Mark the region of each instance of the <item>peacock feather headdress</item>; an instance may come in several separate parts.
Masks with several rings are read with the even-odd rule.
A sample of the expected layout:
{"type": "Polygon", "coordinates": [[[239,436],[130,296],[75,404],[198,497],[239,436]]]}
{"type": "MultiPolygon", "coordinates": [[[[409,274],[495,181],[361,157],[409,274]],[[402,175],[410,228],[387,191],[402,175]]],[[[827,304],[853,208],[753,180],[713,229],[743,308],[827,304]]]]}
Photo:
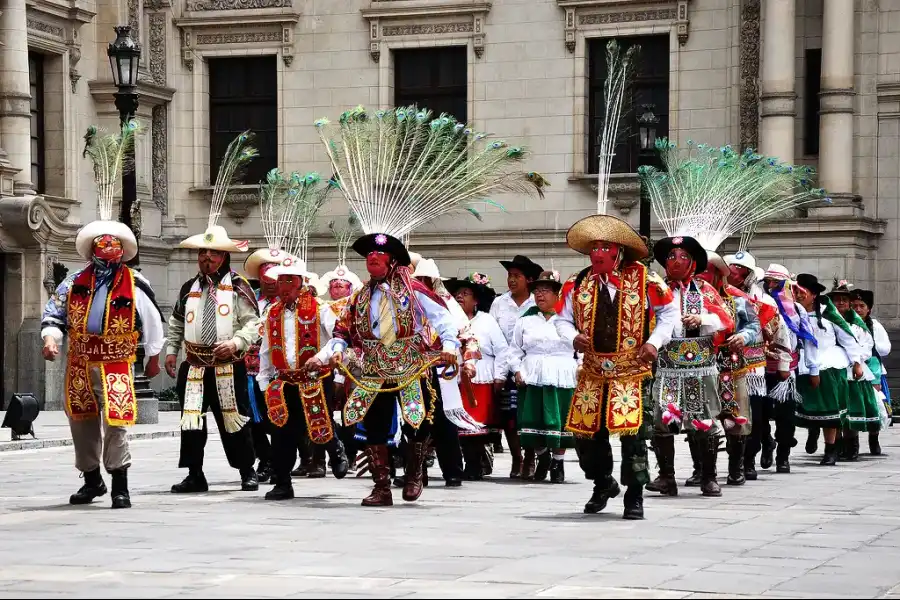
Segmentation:
{"type": "Polygon", "coordinates": [[[141,130],[140,124],[136,119],[122,125],[118,134],[105,134],[94,125],[89,127],[84,137],[85,145],[82,156],[91,159],[96,184],[98,189],[98,211],[100,219],[106,221],[113,220],[113,211],[114,199],[121,187],[122,174],[134,168],[133,150],[136,137],[141,130]]]}
{"type": "Polygon", "coordinates": [[[688,152],[680,152],[675,144],[666,139],[660,139],[655,143],[664,164],[663,170],[648,166],[639,167],[639,174],[648,191],[654,211],[660,224],[669,236],[688,236],[696,238],[707,251],[715,251],[724,240],[741,231],[747,242],[759,224],[809,204],[830,201],[822,188],[813,188],[815,174],[812,168],[781,163],[777,159],[763,156],[750,149],[741,153],[733,150],[731,146],[717,147],[688,142],[688,152]]]}
{"type": "Polygon", "coordinates": [[[338,228],[335,221],[331,221],[328,226],[335,240],[338,253],[338,265],[346,265],[347,254],[350,246],[353,240],[361,231],[359,222],[355,215],[350,213],[346,226],[338,228]]]}
{"type": "Polygon", "coordinates": [[[219,167],[213,191],[208,223],[208,228],[216,225],[220,216],[230,188],[237,180],[249,162],[258,156],[258,150],[251,145],[252,135],[249,130],[243,132],[230,142],[222,159],[219,167]]]}
{"type": "Polygon", "coordinates": [[[597,214],[605,215],[607,210],[609,181],[618,137],[625,89],[633,69],[635,56],[640,50],[639,45],[632,45],[623,54],[615,40],[610,40],[607,45],[607,76],[604,86],[604,118],[600,138],[598,181],[597,214]]]}
{"type": "Polygon", "coordinates": [[[319,174],[313,172],[302,175],[296,171],[284,176],[277,168],[269,171],[265,181],[261,186],[261,218],[264,234],[270,247],[279,249],[306,262],[308,251],[308,238],[314,227],[317,216],[327,199],[331,184],[322,182],[319,174]]]}
{"type": "Polygon", "coordinates": [[[476,132],[446,113],[436,117],[427,109],[412,106],[386,110],[370,111],[362,107],[343,112],[335,128],[327,119],[319,119],[315,125],[324,144],[341,191],[365,234],[385,234],[401,240],[422,225],[444,214],[464,209],[479,218],[478,205],[486,204],[502,208],[491,196],[502,192],[537,193],[541,195],[545,180],[537,173],[525,173],[519,169],[527,154],[524,148],[510,145],[501,140],[490,141],[488,134],[476,132]]]}

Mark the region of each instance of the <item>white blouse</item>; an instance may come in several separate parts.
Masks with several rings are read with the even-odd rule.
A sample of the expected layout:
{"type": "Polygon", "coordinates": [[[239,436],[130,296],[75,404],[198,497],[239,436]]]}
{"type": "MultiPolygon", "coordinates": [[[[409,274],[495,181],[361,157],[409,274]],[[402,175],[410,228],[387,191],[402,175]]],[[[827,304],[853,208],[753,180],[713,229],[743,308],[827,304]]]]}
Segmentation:
{"type": "Polygon", "coordinates": [[[798,366],[798,370],[801,375],[818,375],[821,371],[834,368],[841,369],[851,369],[854,362],[861,362],[862,349],[856,339],[824,318],[821,319],[821,328],[819,320],[814,313],[809,313],[810,328],[816,338],[817,346],[808,343],[803,346],[803,357],[798,366]]]}
{"type": "Polygon", "coordinates": [[[478,311],[471,320],[469,326],[471,331],[477,338],[481,355],[475,366],[476,370],[476,376],[472,383],[479,384],[491,383],[496,379],[505,380],[506,372],[502,361],[508,351],[508,343],[495,319],[489,314],[478,311]]]}
{"type": "Polygon", "coordinates": [[[506,292],[495,299],[492,304],[490,311],[490,315],[496,320],[508,343],[511,343],[514,329],[518,318],[527,310],[535,305],[534,299],[533,295],[529,295],[528,299],[520,306],[515,303],[510,292],[506,292]]]}
{"type": "Polygon", "coordinates": [[[516,323],[505,362],[509,373],[521,373],[526,384],[533,386],[549,386],[572,389],[576,388],[576,376],[577,364],[572,341],[564,339],[557,331],[556,322],[559,318],[556,314],[548,320],[541,314],[520,317],[516,323]]]}
{"type": "MultiPolygon", "coordinates": [[[[296,334],[298,317],[295,310],[284,310],[283,344],[286,362],[291,369],[297,369],[303,366],[297,362],[296,334]]],[[[268,319],[266,319],[265,331],[262,337],[260,352],[260,370],[256,378],[261,390],[265,391],[271,381],[277,375],[276,370],[271,358],[268,330],[268,319]]],[[[319,311],[320,333],[320,345],[324,346],[331,339],[331,331],[326,328],[325,323],[326,313],[332,312],[329,306],[320,302],[319,311]]]]}

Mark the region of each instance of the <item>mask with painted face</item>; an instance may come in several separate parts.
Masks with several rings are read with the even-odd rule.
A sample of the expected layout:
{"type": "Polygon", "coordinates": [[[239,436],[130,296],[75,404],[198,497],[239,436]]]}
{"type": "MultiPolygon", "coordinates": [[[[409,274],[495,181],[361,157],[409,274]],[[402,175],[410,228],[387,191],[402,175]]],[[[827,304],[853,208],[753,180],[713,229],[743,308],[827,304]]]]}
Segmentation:
{"type": "Polygon", "coordinates": [[[264,296],[270,300],[272,300],[278,295],[277,282],[271,278],[266,276],[269,271],[277,265],[273,263],[264,263],[259,270],[259,275],[260,287],[264,296]]]}
{"type": "Polygon", "coordinates": [[[198,253],[198,264],[200,273],[206,276],[211,276],[218,272],[225,260],[226,253],[222,251],[207,249],[201,249],[198,253]]]}
{"type": "Polygon", "coordinates": [[[277,283],[278,297],[288,306],[293,306],[296,302],[301,292],[302,285],[302,278],[296,275],[279,275],[277,283]]]}
{"type": "Polygon", "coordinates": [[[329,294],[332,300],[338,300],[350,296],[352,289],[352,285],[349,281],[341,279],[333,279],[329,284],[329,294]]]}
{"type": "Polygon", "coordinates": [[[681,248],[673,248],[670,252],[666,260],[666,272],[668,277],[674,281],[683,282],[687,282],[693,274],[695,264],[693,259],[687,251],[681,248]]]}
{"type": "Polygon", "coordinates": [[[717,289],[720,287],[721,281],[721,275],[717,268],[710,262],[704,272],[697,274],[697,277],[705,281],[717,289]]]}
{"type": "Polygon", "coordinates": [[[617,269],[621,260],[621,247],[616,243],[600,241],[596,243],[591,251],[590,258],[593,273],[597,275],[608,275],[617,269]]]}
{"type": "Polygon", "coordinates": [[[93,246],[93,254],[94,258],[107,265],[121,262],[124,253],[124,249],[120,239],[111,235],[102,235],[94,239],[93,246]]]}
{"type": "Polygon", "coordinates": [[[390,272],[394,262],[393,258],[388,254],[383,252],[373,251],[368,254],[366,258],[366,265],[368,273],[374,280],[379,281],[385,279],[390,272]]]}

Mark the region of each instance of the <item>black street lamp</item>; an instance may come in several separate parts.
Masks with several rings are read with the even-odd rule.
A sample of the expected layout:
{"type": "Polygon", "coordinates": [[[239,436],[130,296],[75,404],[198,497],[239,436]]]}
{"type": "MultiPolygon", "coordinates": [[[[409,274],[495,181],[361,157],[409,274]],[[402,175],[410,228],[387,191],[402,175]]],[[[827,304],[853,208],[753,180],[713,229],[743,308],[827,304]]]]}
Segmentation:
{"type": "MultiPolygon", "coordinates": [[[[643,112],[637,119],[642,158],[652,154],[655,148],[656,138],[656,130],[660,119],[653,112],[654,104],[642,104],[643,112]]],[[[651,226],[651,202],[642,178],[640,184],[640,214],[639,233],[649,241],[651,226]]]]}
{"type": "MultiPolygon", "coordinates": [[[[131,36],[131,26],[118,26],[114,28],[117,37],[108,47],[108,54],[113,81],[118,90],[114,94],[115,104],[120,116],[120,126],[123,127],[135,118],[139,104],[137,90],[138,74],[141,52],[140,46],[131,36]]],[[[120,215],[120,221],[131,229],[140,247],[141,232],[141,209],[137,194],[136,165],[133,145],[125,156],[125,163],[132,166],[123,170],[120,215]]],[[[135,392],[138,402],[138,422],[158,423],[157,409],[152,409],[145,419],[139,407],[155,400],[155,392],[151,389],[149,380],[144,374],[144,345],[138,345],[134,369],[135,392]]],[[[132,268],[139,268],[139,250],[129,264],[132,268]]]]}
{"type": "MultiPolygon", "coordinates": [[[[114,95],[115,105],[119,112],[122,127],[134,119],[139,105],[137,91],[138,71],[141,52],[140,45],[134,41],[130,34],[131,26],[114,27],[117,37],[108,47],[108,55],[114,83],[118,90],[114,95]]],[[[137,197],[137,188],[135,168],[123,169],[120,214],[120,221],[131,229],[139,242],[141,233],[140,207],[137,197]]],[[[133,146],[125,158],[125,162],[130,165],[135,165],[133,146]]],[[[139,267],[139,254],[129,263],[134,267],[139,267]]]]}

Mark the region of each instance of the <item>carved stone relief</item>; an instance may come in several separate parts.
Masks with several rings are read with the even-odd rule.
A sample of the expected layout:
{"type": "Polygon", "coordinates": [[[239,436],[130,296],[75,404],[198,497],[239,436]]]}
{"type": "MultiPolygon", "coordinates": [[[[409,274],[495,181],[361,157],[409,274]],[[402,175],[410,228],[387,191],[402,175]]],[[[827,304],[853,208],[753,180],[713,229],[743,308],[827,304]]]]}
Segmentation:
{"type": "Polygon", "coordinates": [[[141,20],[140,16],[140,0],[128,0],[127,4],[128,8],[128,20],[131,27],[131,36],[135,41],[140,42],[141,38],[140,31],[141,20]]]}
{"type": "Polygon", "coordinates": [[[167,214],[168,200],[168,168],[167,119],[167,105],[163,104],[153,108],[152,115],[152,198],[154,203],[163,214],[167,214]]]}
{"type": "Polygon", "coordinates": [[[192,2],[188,2],[188,10],[193,11],[245,10],[273,8],[284,8],[292,6],[292,0],[196,0],[192,2]]]}
{"type": "Polygon", "coordinates": [[[658,8],[634,10],[621,10],[616,7],[610,7],[603,12],[593,12],[587,13],[582,11],[593,7],[596,11],[596,5],[586,2],[582,5],[568,2],[563,6],[565,13],[565,46],[570,53],[574,53],[576,46],[576,31],[584,26],[590,27],[654,21],[672,21],[680,44],[683,45],[687,42],[689,33],[689,0],[677,0],[673,5],[658,8]]]}
{"type": "Polygon", "coordinates": [[[388,37],[414,35],[434,35],[454,33],[468,33],[473,32],[474,28],[473,23],[467,23],[418,24],[390,26],[382,26],[382,33],[384,37],[388,37]]]}
{"type": "Polygon", "coordinates": [[[149,16],[149,47],[150,52],[149,61],[149,69],[154,82],[159,85],[166,85],[166,74],[166,13],[154,13],[149,16]]]}
{"type": "Polygon", "coordinates": [[[39,32],[50,35],[50,36],[62,39],[64,36],[64,29],[58,26],[52,25],[36,19],[27,18],[27,28],[37,32],[39,32]]]}
{"type": "Polygon", "coordinates": [[[656,9],[633,11],[619,11],[606,13],[584,14],[579,16],[579,24],[583,25],[594,24],[626,23],[642,21],[664,20],[675,19],[678,11],[674,8],[662,8],[656,9]]]}
{"type": "Polygon", "coordinates": [[[198,34],[196,37],[197,45],[239,44],[249,43],[272,42],[283,42],[283,35],[281,31],[264,31],[262,32],[227,32],[207,34],[198,34]]]}
{"type": "Polygon", "coordinates": [[[760,35],[760,0],[743,0],[741,8],[740,33],[740,141],[741,149],[758,148],[759,108],[760,35]]]}
{"type": "Polygon", "coordinates": [[[369,53],[374,62],[379,63],[383,49],[383,41],[387,38],[398,38],[418,36],[451,36],[471,38],[473,50],[477,58],[481,58],[485,50],[485,18],[490,9],[491,4],[487,2],[477,2],[472,4],[468,11],[460,10],[459,6],[446,6],[439,4],[432,7],[398,5],[397,9],[387,5],[386,0],[382,0],[383,6],[365,8],[361,11],[364,18],[369,21],[369,53]],[[451,21],[463,17],[467,21],[451,21]]]}

